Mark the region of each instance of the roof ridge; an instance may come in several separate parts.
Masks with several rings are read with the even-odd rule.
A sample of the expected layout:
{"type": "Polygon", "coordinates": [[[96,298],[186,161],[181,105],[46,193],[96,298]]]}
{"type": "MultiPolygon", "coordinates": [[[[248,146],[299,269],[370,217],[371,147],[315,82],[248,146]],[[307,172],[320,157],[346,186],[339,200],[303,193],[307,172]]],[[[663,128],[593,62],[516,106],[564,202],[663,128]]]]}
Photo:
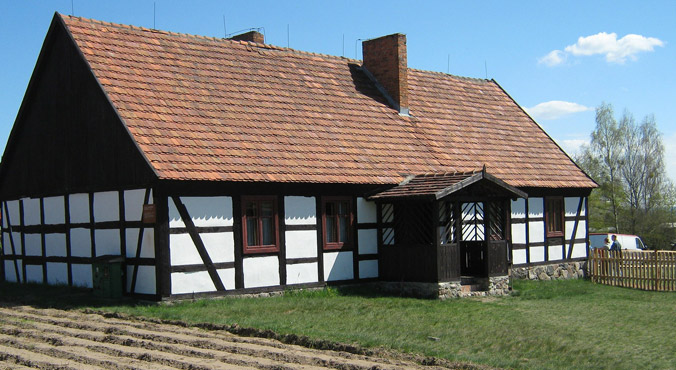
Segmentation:
{"type": "Polygon", "coordinates": [[[271,44],[240,40],[235,40],[228,38],[222,38],[218,37],[176,32],[158,29],[153,29],[144,27],[118,23],[103,21],[95,19],[76,16],[66,15],[58,13],[61,17],[66,17],[74,20],[124,29],[136,30],[153,33],[163,34],[171,36],[183,37],[221,42],[225,42],[256,47],[263,49],[283,51],[297,54],[324,57],[340,60],[345,60],[349,62],[362,62],[362,60],[341,56],[305,51],[271,44]]]}
{"type": "Polygon", "coordinates": [[[411,71],[415,71],[417,72],[434,74],[438,75],[451,77],[456,78],[463,80],[467,80],[476,82],[489,83],[493,80],[487,79],[471,77],[457,75],[443,72],[429,70],[425,70],[416,68],[409,67],[408,69],[411,71]]]}

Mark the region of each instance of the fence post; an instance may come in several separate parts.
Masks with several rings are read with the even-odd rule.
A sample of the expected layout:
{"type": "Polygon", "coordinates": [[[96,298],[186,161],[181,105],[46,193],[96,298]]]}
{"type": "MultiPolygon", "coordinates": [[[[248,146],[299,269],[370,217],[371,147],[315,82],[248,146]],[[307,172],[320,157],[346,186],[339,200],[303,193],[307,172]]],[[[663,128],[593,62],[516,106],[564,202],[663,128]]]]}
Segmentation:
{"type": "Polygon", "coordinates": [[[654,282],[654,290],[657,291],[659,290],[659,276],[658,255],[658,251],[654,249],[654,277],[655,275],[654,282]]]}

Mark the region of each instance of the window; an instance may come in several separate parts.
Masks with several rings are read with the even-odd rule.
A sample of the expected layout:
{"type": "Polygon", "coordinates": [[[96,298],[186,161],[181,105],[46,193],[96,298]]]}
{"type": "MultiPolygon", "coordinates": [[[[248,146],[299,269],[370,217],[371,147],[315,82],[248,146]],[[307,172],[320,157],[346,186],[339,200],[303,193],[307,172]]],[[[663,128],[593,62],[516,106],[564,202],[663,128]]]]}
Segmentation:
{"type": "Polygon", "coordinates": [[[564,216],[563,197],[552,197],[550,198],[546,198],[545,211],[546,211],[545,218],[546,227],[547,233],[547,237],[562,237],[564,233],[564,216]]]}
{"type": "Polygon", "coordinates": [[[243,235],[244,253],[262,253],[275,252],[279,251],[278,238],[278,220],[276,202],[276,197],[272,196],[265,197],[242,197],[242,221],[243,235]]]}
{"type": "Polygon", "coordinates": [[[328,198],[324,198],[322,203],[323,229],[323,241],[324,249],[338,249],[349,248],[351,245],[351,226],[353,218],[351,211],[351,199],[348,197],[332,197],[328,198]]]}

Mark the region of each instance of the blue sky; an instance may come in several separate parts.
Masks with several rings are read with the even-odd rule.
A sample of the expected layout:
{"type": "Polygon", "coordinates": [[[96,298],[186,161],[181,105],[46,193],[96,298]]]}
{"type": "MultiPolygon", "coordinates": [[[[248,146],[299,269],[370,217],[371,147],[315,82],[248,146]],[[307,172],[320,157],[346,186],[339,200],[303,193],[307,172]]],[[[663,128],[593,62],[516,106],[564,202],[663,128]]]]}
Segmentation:
{"type": "Polygon", "coordinates": [[[268,43],[308,51],[361,59],[361,47],[354,48],[359,39],[367,39],[398,32],[407,34],[409,67],[480,78],[493,78],[571,155],[587,140],[594,126],[594,108],[604,101],[613,105],[618,118],[626,108],[639,121],[649,114],[655,114],[667,151],[667,170],[672,180],[676,181],[676,30],[674,24],[676,1],[509,1],[268,1],[88,0],[0,0],[0,49],[2,53],[0,73],[0,150],[4,148],[54,12],[126,24],[186,33],[218,37],[237,31],[260,27],[268,43]]]}

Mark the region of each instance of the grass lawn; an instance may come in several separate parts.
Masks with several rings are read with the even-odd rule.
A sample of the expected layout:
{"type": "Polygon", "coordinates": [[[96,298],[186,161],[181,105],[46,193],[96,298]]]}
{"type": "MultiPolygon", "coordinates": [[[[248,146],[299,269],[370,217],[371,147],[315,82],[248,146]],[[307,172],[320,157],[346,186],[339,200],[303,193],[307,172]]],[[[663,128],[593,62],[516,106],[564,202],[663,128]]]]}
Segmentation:
{"type": "MultiPolygon", "coordinates": [[[[364,288],[332,289],[310,292],[291,292],[283,296],[264,298],[230,298],[181,302],[170,305],[158,304],[98,305],[86,300],[79,304],[109,311],[195,323],[204,322],[268,329],[281,334],[293,334],[369,347],[380,347],[465,362],[508,368],[545,369],[675,369],[676,362],[676,294],[640,291],[599,285],[582,280],[543,282],[515,281],[516,293],[511,297],[438,301],[382,296],[364,288]]],[[[0,285],[0,295],[14,294],[15,284],[0,285]]],[[[50,305],[49,298],[42,301],[50,305]]]]}

